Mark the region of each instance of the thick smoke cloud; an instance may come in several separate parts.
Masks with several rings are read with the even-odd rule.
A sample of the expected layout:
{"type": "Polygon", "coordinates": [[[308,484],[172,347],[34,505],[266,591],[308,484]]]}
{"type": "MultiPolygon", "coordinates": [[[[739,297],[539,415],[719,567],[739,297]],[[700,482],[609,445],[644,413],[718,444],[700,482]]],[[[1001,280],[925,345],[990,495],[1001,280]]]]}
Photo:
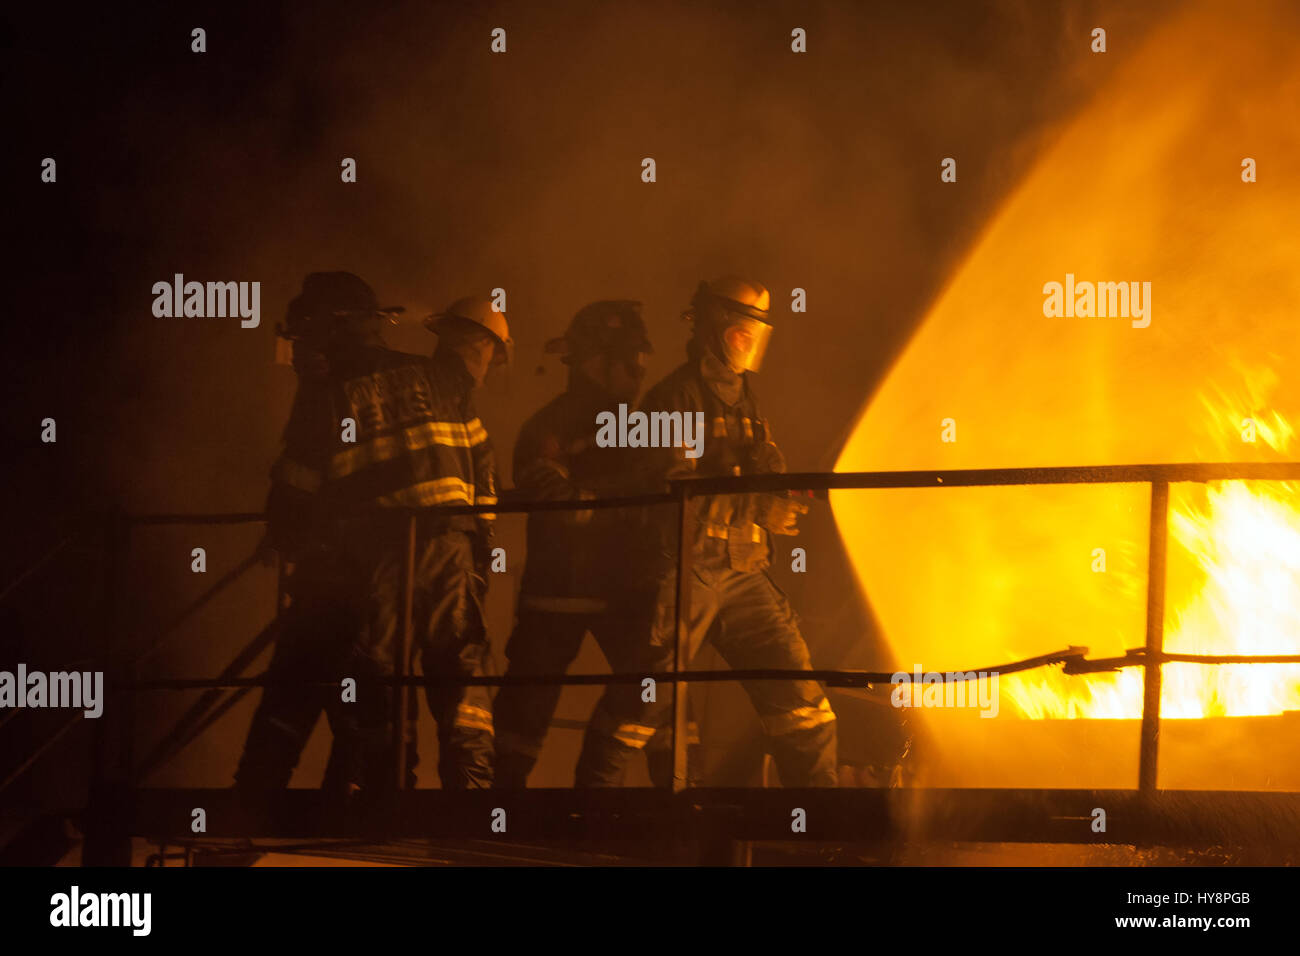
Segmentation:
{"type": "MultiPolygon", "coordinates": [[[[132,9],[87,22],[53,11],[24,14],[10,71],[20,130],[7,152],[17,164],[8,382],[15,383],[7,516],[16,546],[3,565],[15,571],[69,511],[117,503],[136,511],[259,509],[294,385],[290,371],[273,365],[273,329],[306,271],[352,269],[411,310],[389,337],[395,347],[427,351],[434,342],[415,319],[467,293],[505,287],[520,360],[507,383],[489,389],[479,404],[505,458],[521,421],[562,385],[558,366],[538,375],[542,346],[585,301],[612,296],[642,298],[656,348],[652,379],[677,363],[687,329],[677,318],[699,279],[729,271],[753,276],[771,287],[779,325],[758,389],[793,470],[829,469],[857,413],[986,218],[1035,156],[1160,15],[1160,6],[1023,3],[862,6],[854,4],[410,4],[373,11],[350,4],[260,4],[251,11],[132,9]],[[231,320],[153,318],[150,287],[178,272],[199,280],[260,280],[263,321],[252,331],[231,320]],[[35,444],[36,422],[49,414],[60,421],[57,447],[35,444]],[[1106,25],[1112,53],[1089,54],[1088,30],[1106,25]],[[39,159],[58,158],[58,184],[38,182],[39,159]],[[808,314],[788,314],[790,289],[808,289],[808,314]],[[958,158],[958,184],[939,184],[939,161],[958,158]],[[489,54],[489,30],[507,29],[508,53],[489,54]],[[809,54],[790,53],[790,29],[807,29],[809,54]],[[190,29],[206,28],[208,53],[190,53],[190,29]],[[358,160],[358,183],[339,182],[342,158],[358,160]],[[642,158],[656,159],[658,183],[640,182],[642,158]]],[[[819,571],[788,582],[816,651],[829,664],[884,664],[832,528],[825,513],[811,516],[800,543],[816,553],[819,571]]],[[[267,618],[272,584],[265,575],[225,601],[159,665],[186,676],[216,670],[267,618]]],[[[171,532],[137,540],[131,609],[141,634],[200,591],[186,560],[194,534],[171,532]]],[[[95,626],[47,603],[14,619],[20,648],[86,645],[95,626]]],[[[232,566],[256,541],[252,531],[208,536],[213,565],[232,566]]],[[[60,572],[68,589],[93,599],[97,556],[88,549],[60,572]]],[[[190,770],[232,760],[246,718],[230,718],[228,746],[177,766],[190,770]]],[[[508,582],[492,598],[497,642],[510,617],[508,582]]],[[[507,545],[522,554],[522,534],[504,528],[507,545]]]]}

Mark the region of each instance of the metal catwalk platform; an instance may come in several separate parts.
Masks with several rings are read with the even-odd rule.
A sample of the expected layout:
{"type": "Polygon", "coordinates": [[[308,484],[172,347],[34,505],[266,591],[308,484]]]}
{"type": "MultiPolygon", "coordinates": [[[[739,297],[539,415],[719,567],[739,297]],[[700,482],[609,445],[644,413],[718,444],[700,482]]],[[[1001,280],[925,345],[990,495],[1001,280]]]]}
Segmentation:
{"type": "Polygon", "coordinates": [[[240,806],[232,790],[137,790],[129,807],[129,832],[154,844],[178,846],[199,839],[291,839],[397,848],[416,840],[434,840],[445,846],[472,844],[487,863],[495,856],[557,862],[734,863],[742,861],[746,844],[759,840],[807,846],[849,843],[876,846],[911,842],[1076,844],[1249,849],[1254,859],[1288,863],[1300,858],[1300,794],[1220,791],[1045,790],[909,789],[696,789],[677,792],[632,788],[595,791],[551,790],[446,792],[437,790],[404,791],[364,814],[340,816],[324,807],[319,791],[293,790],[278,795],[268,810],[240,806]],[[201,835],[192,831],[195,807],[204,809],[206,829],[201,835]],[[1104,833],[1094,830],[1094,809],[1106,810],[1104,833]]]}
{"type": "MultiPolygon", "coordinates": [[[[1300,655],[1190,655],[1165,653],[1163,635],[1168,495],[1170,483],[1239,480],[1300,481],[1300,462],[1273,464],[1230,463],[949,471],[777,474],[678,481],[665,494],[574,502],[519,502],[438,508],[449,513],[516,512],[674,505],[679,519],[677,654],[673,671],[652,675],[673,688],[673,788],[665,789],[483,791],[459,793],[401,789],[366,813],[328,811],[315,791],[287,791],[263,811],[239,805],[228,790],[158,790],[139,787],[150,772],[175,757],[242,697],[268,680],[242,675],[277,634],[274,619],[215,679],[141,678],[139,667],[175,635],[180,624],[256,562],[253,556],[231,570],[149,641],[129,647],[117,607],[121,564],[134,529],[171,525],[257,523],[262,514],[110,516],[86,525],[92,535],[102,535],[106,556],[101,660],[115,707],[97,726],[93,779],[83,822],[87,825],[86,862],[130,863],[132,836],[163,845],[224,838],[333,839],[391,847],[415,839],[498,842],[557,859],[565,853],[657,862],[737,862],[753,841],[858,841],[866,843],[932,841],[1193,847],[1250,846],[1280,862],[1293,862],[1300,849],[1300,793],[1161,790],[1157,787],[1161,664],[1178,661],[1203,665],[1300,663],[1300,655]],[[690,671],[685,654],[688,589],[679,585],[692,571],[688,502],[701,495],[857,488],[931,488],[1128,482],[1150,484],[1146,641],[1117,658],[1088,660],[1086,648],[1072,648],[1009,664],[962,669],[1007,672],[1059,664],[1074,675],[1136,667],[1145,673],[1136,790],[929,789],[743,790],[692,789],[687,778],[687,691],[692,683],[743,679],[816,679],[852,694],[890,681],[890,673],[858,671],[690,671]],[[203,688],[202,697],[142,760],[136,757],[135,699],[139,694],[203,688]],[[1105,832],[1092,828],[1096,808],[1106,812],[1105,832]],[[205,811],[202,835],[192,828],[195,808],[205,811]]],[[[421,512],[408,515],[399,672],[387,681],[398,688],[393,715],[394,781],[404,781],[401,763],[416,688],[426,681],[409,671],[414,544],[421,512]]],[[[645,674],[556,674],[524,682],[562,685],[641,681],[645,674]]],[[[0,783],[0,791],[26,772],[82,718],[74,714],[0,783]]],[[[502,685],[506,678],[488,677],[438,683],[502,685]]],[[[49,558],[48,554],[0,595],[6,596],[49,558]]]]}

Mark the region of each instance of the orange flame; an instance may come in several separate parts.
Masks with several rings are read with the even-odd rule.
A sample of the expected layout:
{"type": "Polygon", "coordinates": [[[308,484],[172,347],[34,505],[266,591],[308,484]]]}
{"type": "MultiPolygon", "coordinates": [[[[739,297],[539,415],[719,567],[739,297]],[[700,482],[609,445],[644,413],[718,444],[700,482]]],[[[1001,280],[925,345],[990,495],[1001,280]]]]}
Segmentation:
{"type": "MultiPolygon", "coordinates": [[[[1300,66],[1289,39],[1300,27],[1300,11],[1286,5],[1231,8],[1208,4],[1181,9],[1120,67],[1091,104],[1062,131],[986,226],[865,409],[836,466],[837,470],[926,469],[1292,459],[1300,413],[1300,341],[1294,316],[1300,304],[1300,249],[1291,224],[1300,218],[1300,129],[1291,116],[1300,95],[1300,66]],[[1052,314],[1044,309],[1045,284],[1071,275],[1089,282],[1150,281],[1150,325],[1141,328],[1124,318],[1052,314]],[[1242,179],[1244,156],[1259,164],[1258,183],[1242,179]]],[[[834,491],[831,501],[846,548],[899,669],[950,670],[1033,656],[1074,644],[1108,657],[1142,645],[1145,628],[1147,486],[1134,485],[834,491]]],[[[1229,482],[1171,487],[1165,650],[1186,653],[1300,653],[1300,502],[1295,483],[1229,482]]],[[[1169,718],[1274,714],[1300,705],[1300,667],[1171,664],[1164,667],[1162,710],[1169,718]]],[[[1142,670],[1069,677],[1056,668],[1003,678],[1004,717],[1135,718],[1141,714],[1142,670]]],[[[949,759],[965,760],[964,738],[937,736],[949,759]]]]}
{"type": "MultiPolygon", "coordinates": [[[[1168,582],[1166,648],[1169,653],[1256,655],[1300,653],[1300,487],[1288,482],[1220,482],[1201,487],[1183,486],[1171,497],[1170,538],[1199,573],[1183,573],[1168,582]]],[[[1161,700],[1162,717],[1173,718],[1267,715],[1300,708],[1300,665],[1221,665],[1165,664],[1161,700]]],[[[1093,675],[1085,684],[1058,671],[1006,678],[1002,689],[1024,717],[1035,718],[1136,718],[1142,714],[1143,672],[1130,668],[1115,675],[1093,675]]],[[[1244,404],[1219,392],[1219,402],[1205,401],[1219,432],[1242,428],[1243,439],[1287,455],[1296,432],[1276,411],[1259,412],[1261,396],[1276,385],[1277,375],[1266,370],[1250,378],[1244,404]]]]}

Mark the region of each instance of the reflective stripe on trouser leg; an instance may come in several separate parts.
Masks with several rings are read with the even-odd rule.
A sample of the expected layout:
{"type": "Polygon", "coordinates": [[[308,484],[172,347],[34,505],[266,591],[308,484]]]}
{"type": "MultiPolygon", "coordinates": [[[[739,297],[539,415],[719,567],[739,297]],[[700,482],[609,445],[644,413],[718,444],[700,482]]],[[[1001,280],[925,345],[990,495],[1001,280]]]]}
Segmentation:
{"type": "MultiPolygon", "coordinates": [[[[762,721],[768,742],[784,786],[834,786],[836,771],[836,717],[819,683],[809,680],[779,681],[742,681],[762,721]]],[[[791,605],[767,574],[760,572],[732,572],[722,576],[722,627],[715,644],[731,667],[741,669],[811,670],[809,653],[791,605]]]]}
{"type": "MultiPolygon", "coordinates": [[[[620,719],[608,711],[612,699],[607,695],[598,705],[584,735],[583,745],[575,773],[575,787],[612,787],[621,785],[626,769],[628,757],[636,751],[644,749],[654,733],[654,728],[628,719],[620,719]]],[[[618,706],[615,694],[614,707],[618,706]]]]}
{"type": "Polygon", "coordinates": [[[494,736],[490,702],[483,687],[453,688],[427,687],[428,702],[438,726],[439,752],[439,775],[444,789],[485,788],[491,785],[494,755],[494,736]]]}
{"type": "Polygon", "coordinates": [[[811,729],[836,720],[836,717],[827,698],[822,697],[817,705],[800,707],[785,713],[763,716],[762,721],[765,732],[771,736],[778,736],[811,729]]]}
{"type": "Polygon", "coordinates": [[[614,738],[625,745],[634,749],[643,749],[656,732],[654,728],[632,723],[621,723],[613,733],[614,738]]]}
{"type": "Polygon", "coordinates": [[[656,732],[655,727],[629,720],[620,720],[604,710],[599,710],[593,716],[590,727],[598,733],[612,738],[626,747],[639,750],[644,749],[656,732]]]}
{"type": "Polygon", "coordinates": [[[452,694],[438,694],[430,687],[429,701],[438,725],[439,751],[439,775],[444,789],[485,788],[491,786],[493,773],[494,741],[492,718],[484,688],[471,688],[462,696],[455,693],[458,689],[452,689],[452,694]]]}
{"type": "MultiPolygon", "coordinates": [[[[577,786],[616,786],[621,782],[629,754],[646,748],[656,731],[672,724],[672,683],[664,683],[656,689],[654,700],[644,700],[645,689],[635,684],[608,685],[585,735],[577,776],[577,786]]],[[[676,623],[676,578],[671,575],[650,583],[645,595],[635,600],[616,626],[624,633],[608,641],[607,655],[614,670],[651,673],[673,670],[676,623]]],[[[696,577],[692,582],[691,621],[688,660],[693,657],[715,614],[717,603],[709,588],[696,577]]]]}
{"type": "Polygon", "coordinates": [[[492,715],[490,711],[480,707],[464,703],[459,703],[457,709],[454,724],[458,727],[480,730],[490,734],[494,734],[492,715]]]}
{"type": "Polygon", "coordinates": [[[783,734],[766,736],[768,746],[775,760],[782,785],[789,787],[833,787],[837,785],[837,721],[829,718],[783,734]]]}
{"type": "MultiPolygon", "coordinates": [[[[452,532],[431,538],[420,551],[416,571],[417,584],[413,612],[416,645],[420,648],[423,674],[431,679],[441,676],[482,677],[487,643],[473,569],[472,539],[464,532],[452,532]]],[[[491,700],[483,686],[461,687],[434,683],[426,684],[426,700],[438,726],[439,752],[438,773],[444,789],[485,788],[491,786],[494,752],[491,700]]]]}

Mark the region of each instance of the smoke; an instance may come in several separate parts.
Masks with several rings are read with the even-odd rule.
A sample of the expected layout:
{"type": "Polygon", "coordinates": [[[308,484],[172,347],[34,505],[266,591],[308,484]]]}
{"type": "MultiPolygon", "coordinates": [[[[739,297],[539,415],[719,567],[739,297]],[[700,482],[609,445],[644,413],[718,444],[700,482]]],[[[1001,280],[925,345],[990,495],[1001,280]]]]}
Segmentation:
{"type": "MultiPolygon", "coordinates": [[[[1062,8],[1024,1],[979,6],[957,3],[881,7],[835,3],[405,4],[362,13],[354,4],[261,4],[249,9],[132,10],[95,23],[28,11],[12,69],[31,82],[21,109],[20,288],[8,358],[21,393],[10,425],[23,452],[12,476],[11,520],[36,536],[68,509],[117,502],[136,511],[258,510],[294,387],[292,372],[272,364],[274,324],[307,271],[348,268],[410,311],[388,338],[394,347],[427,352],[434,344],[418,317],[463,295],[504,288],[520,361],[506,385],[484,391],[479,408],[505,460],[520,422],[562,386],[558,368],[536,376],[542,346],[582,304],[600,298],[641,298],[655,347],[652,381],[680,362],[686,330],[677,318],[699,279],[729,272],[755,277],[772,289],[777,329],[757,391],[793,470],[828,468],[850,423],[985,220],[1038,151],[1136,43],[1163,8],[1090,3],[1062,8]],[[150,286],[179,272],[199,281],[261,281],[264,321],[251,331],[230,320],[152,317],[150,286]],[[58,447],[29,447],[35,420],[59,418],[58,447]],[[1113,53],[1088,54],[1088,30],[1104,22],[1113,53]],[[37,160],[58,158],[58,185],[37,182],[37,160]],[[957,158],[958,183],[939,183],[939,161],[957,158]],[[792,289],[808,290],[808,313],[788,312],[792,289]],[[192,28],[207,29],[207,53],[189,52],[192,28]],[[808,54],[790,52],[792,28],[807,30],[808,54]],[[507,53],[489,52],[492,28],[507,30],[507,53]],[[357,183],[339,181],[344,157],[357,160],[357,183]],[[657,182],[640,181],[645,157],[656,160],[657,182]]],[[[799,544],[825,550],[819,573],[789,582],[816,649],[830,661],[876,655],[863,609],[844,605],[850,577],[828,517],[812,515],[799,544]]],[[[133,572],[143,632],[200,590],[186,560],[196,536],[148,540],[133,572]]],[[[193,673],[224,659],[265,620],[266,580],[253,600],[225,605],[201,652],[166,663],[193,673]]],[[[253,542],[234,533],[213,564],[233,565],[253,542]]],[[[493,593],[496,633],[509,624],[510,587],[493,593]]],[[[507,547],[522,554],[522,534],[505,528],[507,547]]]]}

